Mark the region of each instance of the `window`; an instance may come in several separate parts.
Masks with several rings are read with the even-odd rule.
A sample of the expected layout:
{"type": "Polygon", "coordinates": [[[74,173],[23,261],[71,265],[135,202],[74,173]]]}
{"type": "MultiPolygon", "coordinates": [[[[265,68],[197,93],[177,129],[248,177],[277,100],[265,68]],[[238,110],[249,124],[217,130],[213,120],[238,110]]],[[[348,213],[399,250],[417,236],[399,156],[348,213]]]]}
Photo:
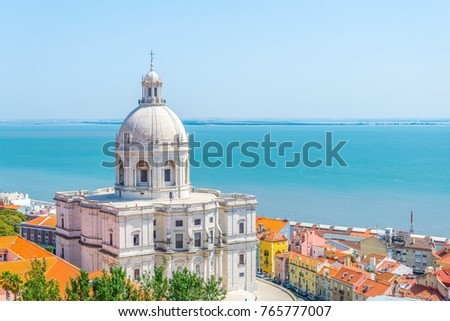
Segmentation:
{"type": "Polygon", "coordinates": [[[151,96],[151,88],[148,88],[148,96],[151,96]]]}
{"type": "Polygon", "coordinates": [[[27,238],[27,233],[28,229],[27,228],[23,228],[22,230],[23,234],[23,237],[26,238],[27,238]]]}
{"type": "Polygon", "coordinates": [[[201,232],[198,232],[194,233],[194,246],[197,247],[201,247],[201,232]]]}
{"type": "Polygon", "coordinates": [[[212,223],[214,222],[214,218],[212,216],[209,218],[209,222],[212,223]]]}
{"type": "Polygon", "coordinates": [[[113,235],[111,232],[109,235],[109,245],[111,245],[112,247],[113,243],[113,235]]]}
{"type": "Polygon", "coordinates": [[[164,173],[165,182],[170,182],[171,180],[171,171],[170,169],[166,169],[165,168],[164,173]]]}
{"type": "Polygon", "coordinates": [[[154,88],[154,96],[157,96],[157,88],[154,88]]]}
{"type": "Polygon", "coordinates": [[[32,230],[30,232],[31,235],[30,240],[33,241],[34,241],[35,237],[35,232],[36,231],[32,230]]]}
{"type": "Polygon", "coordinates": [[[64,229],[64,218],[61,218],[61,228],[64,229]]]}
{"type": "Polygon", "coordinates": [[[143,186],[149,186],[150,177],[149,172],[149,168],[150,170],[148,163],[142,160],[138,162],[137,167],[137,180],[138,185],[143,186]]]}
{"type": "Polygon", "coordinates": [[[141,170],[140,173],[141,175],[140,180],[143,184],[144,183],[148,182],[148,170],[141,170]]]}
{"type": "Polygon", "coordinates": [[[156,226],[156,218],[153,222],[153,225],[156,226]]]}
{"type": "Polygon", "coordinates": [[[49,244],[49,234],[46,230],[45,235],[45,244],[49,244]]]}
{"type": "Polygon", "coordinates": [[[244,272],[240,272],[242,273],[239,273],[239,277],[244,277],[244,272]]]}
{"type": "Polygon", "coordinates": [[[239,222],[239,233],[241,234],[245,233],[244,230],[244,222],[239,222]]]}
{"type": "Polygon", "coordinates": [[[133,237],[133,245],[135,246],[139,246],[140,244],[140,235],[138,234],[134,234],[133,237]]]}
{"type": "Polygon", "coordinates": [[[61,249],[61,257],[63,260],[65,256],[65,252],[63,246],[61,249]]]}
{"type": "Polygon", "coordinates": [[[153,233],[153,238],[156,239],[156,230],[154,230],[153,233]]]}
{"type": "Polygon", "coordinates": [[[195,273],[199,275],[200,275],[200,265],[198,264],[196,264],[195,269],[195,273]]]}
{"type": "Polygon", "coordinates": [[[194,221],[194,225],[198,226],[201,225],[201,219],[195,219],[194,221]]]}
{"type": "Polygon", "coordinates": [[[183,221],[181,220],[176,220],[175,222],[175,226],[178,227],[182,227],[183,225],[183,221]]]}
{"type": "Polygon", "coordinates": [[[175,248],[180,249],[184,248],[183,247],[183,234],[175,234],[175,240],[176,240],[175,244],[175,248]]]}
{"type": "Polygon", "coordinates": [[[244,265],[245,263],[245,254],[240,254],[239,257],[239,265],[244,265]]]}
{"type": "Polygon", "coordinates": [[[140,277],[140,269],[138,268],[136,269],[134,269],[134,280],[138,280],[140,277]]]}

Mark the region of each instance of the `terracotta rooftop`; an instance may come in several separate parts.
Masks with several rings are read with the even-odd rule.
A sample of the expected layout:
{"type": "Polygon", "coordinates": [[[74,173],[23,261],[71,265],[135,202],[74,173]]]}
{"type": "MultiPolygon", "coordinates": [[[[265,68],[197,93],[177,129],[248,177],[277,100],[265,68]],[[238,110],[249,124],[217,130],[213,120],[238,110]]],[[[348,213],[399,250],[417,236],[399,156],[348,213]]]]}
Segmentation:
{"type": "Polygon", "coordinates": [[[0,201],[0,210],[3,209],[17,210],[21,207],[18,205],[10,204],[6,204],[2,201],[0,201]]]}
{"type": "Polygon", "coordinates": [[[56,227],[56,215],[54,214],[46,216],[41,216],[29,221],[25,222],[24,222],[20,225],[29,225],[42,226],[54,228],[56,227]]]}
{"type": "Polygon", "coordinates": [[[403,297],[407,297],[412,298],[423,300],[432,301],[444,301],[444,299],[440,293],[438,291],[428,287],[422,285],[414,284],[409,290],[407,290],[403,297]]]}
{"type": "Polygon", "coordinates": [[[260,224],[262,224],[262,227],[266,230],[272,231],[277,233],[281,231],[282,228],[286,226],[286,224],[289,224],[289,221],[286,219],[283,220],[279,219],[268,218],[268,217],[257,216],[256,219],[256,228],[258,232],[260,228],[260,224]]]}
{"type": "Polygon", "coordinates": [[[61,297],[65,297],[65,288],[67,283],[71,277],[77,277],[79,273],[79,269],[71,264],[47,251],[35,244],[24,239],[20,236],[5,236],[0,238],[0,250],[5,250],[10,251],[20,258],[12,261],[0,262],[0,274],[4,271],[10,271],[19,274],[24,280],[26,272],[31,268],[31,263],[33,259],[40,259],[45,258],[47,265],[47,271],[46,276],[50,279],[55,279],[59,284],[61,297]]]}
{"type": "Polygon", "coordinates": [[[445,286],[448,287],[450,287],[450,267],[448,267],[436,271],[434,272],[445,286]]]}
{"type": "Polygon", "coordinates": [[[397,275],[389,272],[386,272],[382,273],[376,274],[375,278],[378,282],[379,281],[390,283],[394,282],[398,277],[397,275]]]}
{"type": "Polygon", "coordinates": [[[390,287],[391,286],[385,283],[379,282],[370,279],[366,279],[362,284],[355,288],[355,293],[362,295],[366,297],[372,297],[386,294],[390,287]]]}
{"type": "Polygon", "coordinates": [[[324,266],[317,272],[317,275],[321,276],[324,275],[324,271],[327,270],[329,271],[328,277],[331,278],[340,270],[337,268],[330,267],[324,266]]]}
{"type": "Polygon", "coordinates": [[[373,258],[375,258],[376,262],[375,265],[378,265],[382,260],[386,258],[386,255],[368,254],[365,258],[361,260],[361,264],[363,264],[367,266],[370,265],[370,260],[373,258]]]}
{"type": "Polygon", "coordinates": [[[443,263],[447,265],[450,265],[450,245],[448,245],[443,249],[439,250],[433,253],[434,256],[438,262],[443,263]]]}
{"type": "Polygon", "coordinates": [[[260,240],[268,242],[274,242],[287,241],[286,237],[278,233],[272,231],[268,231],[266,232],[260,233],[260,235],[258,237],[260,240]]]}
{"type": "Polygon", "coordinates": [[[346,266],[340,268],[338,272],[334,275],[333,279],[343,282],[347,284],[354,285],[362,278],[364,277],[368,277],[370,274],[358,268],[346,266]]]}

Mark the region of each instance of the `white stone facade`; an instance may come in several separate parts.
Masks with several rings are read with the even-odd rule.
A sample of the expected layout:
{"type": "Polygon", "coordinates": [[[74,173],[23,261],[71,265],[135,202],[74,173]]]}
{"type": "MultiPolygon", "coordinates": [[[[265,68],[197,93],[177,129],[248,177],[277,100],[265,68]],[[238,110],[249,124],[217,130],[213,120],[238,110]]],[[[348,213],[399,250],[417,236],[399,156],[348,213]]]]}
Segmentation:
{"type": "Polygon", "coordinates": [[[222,277],[224,286],[228,290],[242,290],[253,291],[256,287],[256,198],[250,195],[221,193],[215,190],[193,189],[190,184],[189,167],[189,143],[184,127],[178,117],[166,106],[162,94],[162,83],[152,66],[150,72],[142,79],[143,96],[138,107],[125,119],[117,137],[116,160],[116,182],[114,187],[91,191],[62,192],[55,195],[57,210],[57,255],[89,272],[107,269],[114,265],[125,267],[128,277],[135,278],[146,272],[152,272],[155,266],[167,262],[167,276],[179,269],[186,268],[207,278],[211,276],[222,277]]]}

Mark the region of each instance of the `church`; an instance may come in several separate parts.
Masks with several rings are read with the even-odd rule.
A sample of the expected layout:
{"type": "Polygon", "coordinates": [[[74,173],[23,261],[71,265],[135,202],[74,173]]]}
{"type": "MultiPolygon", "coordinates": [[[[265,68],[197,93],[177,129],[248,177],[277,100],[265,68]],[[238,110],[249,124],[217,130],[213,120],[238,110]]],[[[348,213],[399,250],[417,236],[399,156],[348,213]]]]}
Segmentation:
{"type": "Polygon", "coordinates": [[[163,82],[154,69],[152,57],[150,70],[142,79],[142,97],[137,108],[131,111],[122,124],[116,138],[115,183],[113,187],[87,191],[56,192],[55,199],[57,208],[56,245],[58,256],[86,271],[108,270],[113,266],[122,266],[130,278],[137,279],[144,273],[152,273],[154,267],[166,263],[166,275],[170,277],[172,272],[185,268],[206,278],[213,277],[223,277],[223,285],[228,291],[241,290],[252,292],[256,287],[256,196],[235,193],[226,194],[214,189],[192,188],[190,181],[189,154],[189,139],[183,124],[175,113],[167,107],[163,94],[163,82]]]}

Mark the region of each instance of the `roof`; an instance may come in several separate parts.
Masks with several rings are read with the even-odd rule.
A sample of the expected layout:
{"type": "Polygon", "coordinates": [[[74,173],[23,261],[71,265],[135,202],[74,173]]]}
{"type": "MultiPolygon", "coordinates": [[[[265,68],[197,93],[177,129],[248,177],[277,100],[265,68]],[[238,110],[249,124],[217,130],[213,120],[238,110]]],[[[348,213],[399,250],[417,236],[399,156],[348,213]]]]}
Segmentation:
{"type": "Polygon", "coordinates": [[[391,283],[396,280],[398,276],[397,275],[390,272],[382,272],[384,273],[375,274],[377,275],[375,277],[377,281],[381,281],[391,283]]]}
{"type": "Polygon", "coordinates": [[[440,293],[436,290],[422,285],[414,284],[404,295],[404,297],[406,297],[424,300],[431,301],[443,301],[444,299],[440,293]]]}
{"type": "Polygon", "coordinates": [[[95,271],[94,271],[90,273],[89,274],[89,279],[92,280],[98,277],[102,277],[103,275],[103,271],[99,270],[95,271]]]}
{"type": "Polygon", "coordinates": [[[372,280],[370,279],[366,279],[362,284],[356,287],[354,292],[358,294],[362,295],[366,297],[372,297],[386,294],[390,287],[390,285],[372,280]]]}
{"type": "Polygon", "coordinates": [[[2,201],[0,201],[0,209],[8,209],[13,210],[17,210],[21,207],[18,205],[10,204],[6,204],[2,201]]]}
{"type": "Polygon", "coordinates": [[[36,218],[32,220],[26,222],[22,222],[21,225],[27,225],[42,226],[52,228],[56,228],[56,216],[55,214],[51,214],[53,215],[41,216],[36,218]]]}
{"type": "Polygon", "coordinates": [[[33,259],[40,259],[45,258],[47,265],[47,270],[46,277],[50,279],[55,279],[59,284],[61,297],[65,297],[65,287],[71,276],[73,278],[78,276],[79,272],[78,268],[66,261],[41,248],[37,245],[31,242],[26,240],[20,236],[5,236],[0,238],[0,250],[5,249],[14,253],[19,259],[11,261],[0,262],[0,274],[4,271],[10,271],[18,274],[25,278],[25,274],[31,267],[31,263],[33,259]]]}
{"type": "Polygon", "coordinates": [[[337,234],[327,233],[323,235],[323,238],[328,239],[334,240],[338,240],[354,242],[359,242],[363,240],[364,238],[352,236],[337,234]]]}
{"type": "Polygon", "coordinates": [[[276,233],[272,231],[268,231],[260,234],[259,237],[260,241],[270,242],[274,242],[287,241],[286,237],[278,233],[276,233]]]}
{"type": "Polygon", "coordinates": [[[378,265],[382,260],[386,258],[387,255],[370,254],[365,257],[365,258],[361,260],[361,264],[368,265],[370,265],[370,261],[373,257],[376,260],[375,265],[378,265]]]}
{"type": "Polygon", "coordinates": [[[347,284],[354,285],[363,278],[369,276],[369,273],[366,272],[358,268],[345,266],[341,267],[339,271],[334,275],[333,279],[343,282],[347,284]]]}
{"type": "Polygon", "coordinates": [[[289,221],[286,219],[283,220],[259,216],[257,216],[256,219],[256,228],[258,232],[260,224],[262,224],[264,229],[272,231],[278,233],[288,224],[289,226],[289,221]]]}
{"type": "Polygon", "coordinates": [[[290,252],[284,252],[276,254],[276,258],[286,259],[287,257],[287,260],[290,256],[290,252]]]}
{"type": "Polygon", "coordinates": [[[340,270],[337,268],[330,267],[326,266],[323,266],[317,273],[317,275],[321,276],[324,275],[324,271],[327,270],[329,271],[328,277],[331,278],[340,270]]]}
{"type": "Polygon", "coordinates": [[[21,259],[30,259],[48,257],[52,255],[50,252],[31,242],[30,242],[23,238],[17,235],[13,236],[6,236],[0,237],[0,249],[6,249],[12,252],[17,255],[21,259]]]}
{"type": "Polygon", "coordinates": [[[445,286],[448,287],[450,287],[450,267],[446,267],[448,268],[441,269],[434,272],[445,286]]]}
{"type": "Polygon", "coordinates": [[[404,247],[407,248],[416,249],[427,250],[431,250],[435,247],[430,237],[409,237],[406,242],[404,247]]]}
{"type": "Polygon", "coordinates": [[[185,129],[181,121],[175,113],[165,105],[156,105],[154,106],[139,106],[130,113],[123,122],[119,131],[117,139],[121,144],[127,143],[127,136],[129,137],[130,141],[143,143],[154,142],[177,142],[188,143],[188,138],[185,129]]]}
{"type": "Polygon", "coordinates": [[[447,244],[446,248],[439,250],[433,253],[434,257],[438,260],[437,261],[442,263],[449,264],[450,265],[450,248],[447,244]]]}

